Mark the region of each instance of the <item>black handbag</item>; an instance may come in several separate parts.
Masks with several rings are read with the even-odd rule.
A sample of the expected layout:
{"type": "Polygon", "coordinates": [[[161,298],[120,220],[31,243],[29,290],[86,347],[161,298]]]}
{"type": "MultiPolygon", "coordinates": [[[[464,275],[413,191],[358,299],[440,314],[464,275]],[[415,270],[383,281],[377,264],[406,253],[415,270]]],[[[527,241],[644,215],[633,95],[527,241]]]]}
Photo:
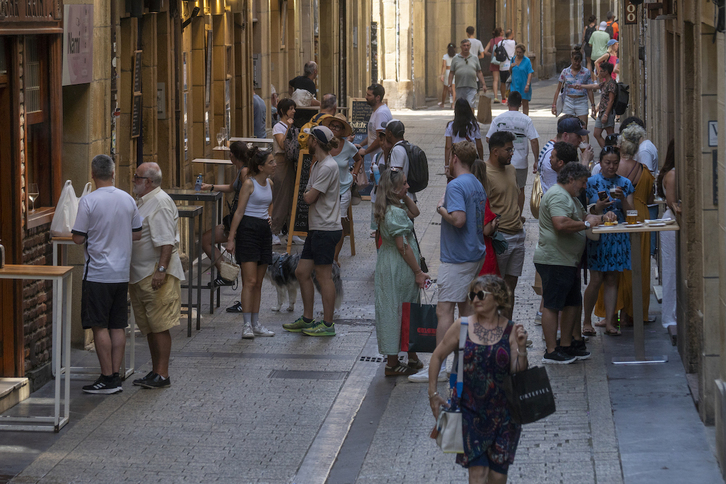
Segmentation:
{"type": "Polygon", "coordinates": [[[428,269],[425,258],[423,256],[421,252],[421,248],[414,228],[413,230],[413,234],[416,241],[417,246],[418,246],[420,258],[420,264],[419,264],[421,269],[424,273],[428,273],[428,269]]]}
{"type": "Polygon", "coordinates": [[[526,424],[534,422],[553,414],[556,410],[555,401],[545,367],[533,367],[523,371],[507,375],[504,379],[503,385],[512,419],[515,423],[526,424]]]}

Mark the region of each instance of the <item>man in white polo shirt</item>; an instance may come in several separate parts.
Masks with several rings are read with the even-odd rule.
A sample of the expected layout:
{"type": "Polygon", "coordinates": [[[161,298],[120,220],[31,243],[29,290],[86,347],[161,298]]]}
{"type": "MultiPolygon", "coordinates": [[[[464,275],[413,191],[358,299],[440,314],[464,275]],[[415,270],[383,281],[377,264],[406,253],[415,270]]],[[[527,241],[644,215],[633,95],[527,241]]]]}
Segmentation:
{"type": "Polygon", "coordinates": [[[108,155],[97,155],[92,161],[92,178],[96,186],[95,191],[81,198],[75,223],[71,233],[75,244],[85,244],[86,260],[82,285],[81,315],[82,327],[93,331],[94,342],[101,369],[101,375],[93,384],[82,387],[85,393],[100,394],[111,394],[123,391],[119,371],[125,348],[125,329],[127,325],[127,295],[132,247],[132,241],[140,238],[142,221],[133,198],[114,186],[115,169],[113,160],[108,155]]]}

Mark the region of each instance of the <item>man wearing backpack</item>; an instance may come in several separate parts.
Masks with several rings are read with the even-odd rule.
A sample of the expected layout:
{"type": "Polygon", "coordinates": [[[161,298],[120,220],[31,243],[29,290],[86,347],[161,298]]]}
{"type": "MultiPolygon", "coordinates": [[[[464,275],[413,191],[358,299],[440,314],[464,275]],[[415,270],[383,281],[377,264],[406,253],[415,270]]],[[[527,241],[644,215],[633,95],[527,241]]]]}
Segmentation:
{"type": "Polygon", "coordinates": [[[619,26],[615,19],[615,15],[611,10],[607,14],[607,25],[606,32],[610,35],[611,39],[619,40],[619,26]]]}
{"type": "Polygon", "coordinates": [[[507,104],[507,99],[506,92],[508,88],[507,82],[510,76],[511,59],[514,57],[516,45],[516,41],[512,37],[513,34],[511,29],[507,29],[504,34],[504,39],[499,43],[506,54],[505,60],[501,61],[499,66],[500,72],[500,88],[502,97],[501,100],[502,104],[507,104]]]}
{"type": "Polygon", "coordinates": [[[424,188],[428,181],[428,168],[425,156],[421,150],[404,140],[405,126],[400,120],[393,119],[384,124],[386,140],[392,146],[387,163],[390,168],[399,169],[405,174],[410,187],[407,194],[415,203],[417,200],[415,192],[419,191],[424,188]],[[425,171],[425,181],[420,179],[423,171],[425,171]],[[411,164],[415,164],[413,171],[411,164]],[[423,168],[423,170],[417,170],[417,168],[423,168]]]}

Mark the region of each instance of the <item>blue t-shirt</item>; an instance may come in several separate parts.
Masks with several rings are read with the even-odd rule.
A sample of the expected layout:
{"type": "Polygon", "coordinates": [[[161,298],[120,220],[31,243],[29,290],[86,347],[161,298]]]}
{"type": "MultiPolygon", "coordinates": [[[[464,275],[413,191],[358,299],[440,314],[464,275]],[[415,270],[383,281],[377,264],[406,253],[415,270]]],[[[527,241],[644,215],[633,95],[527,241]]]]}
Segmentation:
{"type": "Polygon", "coordinates": [[[450,213],[457,211],[462,211],[466,213],[466,222],[460,229],[443,220],[441,224],[440,261],[447,263],[461,263],[479,261],[485,257],[485,244],[483,231],[486,201],[486,195],[483,187],[477,178],[471,174],[462,174],[447,184],[443,207],[450,213]]]}
{"type": "Polygon", "coordinates": [[[625,214],[624,214],[621,200],[612,198],[609,191],[612,188],[621,187],[623,192],[626,197],[634,192],[634,188],[631,182],[628,178],[617,175],[611,178],[604,178],[601,173],[588,178],[586,193],[589,204],[596,203],[599,198],[598,192],[603,191],[607,192],[609,199],[615,203],[605,207],[603,214],[611,211],[615,212],[620,223],[625,222],[625,214]]]}

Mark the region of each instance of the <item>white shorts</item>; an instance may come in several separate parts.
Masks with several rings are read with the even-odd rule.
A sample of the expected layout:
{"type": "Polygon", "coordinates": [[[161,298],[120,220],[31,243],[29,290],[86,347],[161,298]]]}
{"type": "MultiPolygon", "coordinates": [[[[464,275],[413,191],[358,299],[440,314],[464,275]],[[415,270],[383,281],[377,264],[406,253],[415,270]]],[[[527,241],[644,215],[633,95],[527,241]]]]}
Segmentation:
{"type": "Polygon", "coordinates": [[[500,274],[503,276],[508,275],[517,277],[521,276],[525,255],[525,243],[526,235],[523,228],[520,232],[513,234],[508,234],[501,232],[508,244],[508,248],[504,253],[496,255],[500,274]]]}
{"type": "Polygon", "coordinates": [[[348,211],[351,201],[351,191],[350,189],[344,193],[340,195],[340,219],[347,218],[348,211]]]}
{"type": "Polygon", "coordinates": [[[441,262],[438,271],[437,283],[438,291],[438,300],[442,302],[462,302],[466,301],[470,283],[476,278],[485,260],[483,259],[479,261],[460,263],[447,263],[441,262]]]}
{"type": "Polygon", "coordinates": [[[587,116],[589,113],[589,99],[587,95],[583,95],[582,97],[572,97],[565,95],[565,98],[563,108],[563,114],[568,114],[576,116],[587,116]]]}

